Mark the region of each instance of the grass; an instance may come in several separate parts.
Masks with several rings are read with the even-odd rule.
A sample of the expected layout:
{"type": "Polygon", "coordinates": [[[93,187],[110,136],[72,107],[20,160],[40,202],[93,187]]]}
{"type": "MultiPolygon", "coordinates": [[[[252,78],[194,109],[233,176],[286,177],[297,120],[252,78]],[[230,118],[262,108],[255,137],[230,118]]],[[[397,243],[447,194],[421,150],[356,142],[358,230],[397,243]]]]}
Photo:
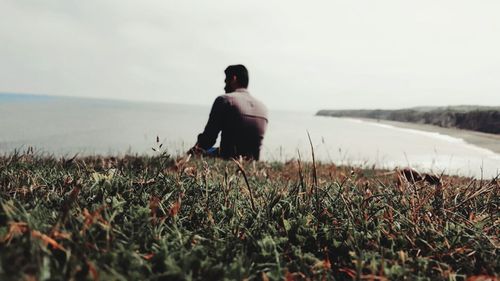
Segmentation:
{"type": "Polygon", "coordinates": [[[496,179],[484,181],[465,178],[442,176],[439,182],[414,181],[403,173],[296,161],[284,163],[272,163],[202,159],[173,159],[163,152],[153,156],[96,157],[64,159],[17,153],[0,158],[0,280],[281,280],[494,280],[500,271],[500,204],[499,183],[496,179]]]}

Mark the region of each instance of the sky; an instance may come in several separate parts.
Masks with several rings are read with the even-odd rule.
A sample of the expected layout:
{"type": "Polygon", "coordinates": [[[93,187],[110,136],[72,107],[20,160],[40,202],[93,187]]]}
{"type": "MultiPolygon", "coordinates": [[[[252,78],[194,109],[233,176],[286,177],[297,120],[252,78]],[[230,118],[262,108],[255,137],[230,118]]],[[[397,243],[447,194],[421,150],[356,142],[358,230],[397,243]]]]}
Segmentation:
{"type": "Polygon", "coordinates": [[[304,110],[371,108],[400,108],[429,105],[500,105],[500,0],[467,1],[461,0],[370,0],[360,1],[230,0],[203,1],[141,0],[0,0],[0,92],[36,94],[210,105],[215,97],[224,93],[224,70],[228,64],[246,64],[250,74],[249,91],[272,109],[304,110]]]}

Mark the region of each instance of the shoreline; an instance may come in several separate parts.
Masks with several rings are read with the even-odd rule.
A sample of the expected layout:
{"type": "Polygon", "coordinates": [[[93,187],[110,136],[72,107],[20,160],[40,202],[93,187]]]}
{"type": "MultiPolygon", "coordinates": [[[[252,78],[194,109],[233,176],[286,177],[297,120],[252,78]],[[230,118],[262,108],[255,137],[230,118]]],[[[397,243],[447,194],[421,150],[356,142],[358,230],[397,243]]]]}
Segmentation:
{"type": "Polygon", "coordinates": [[[491,134],[474,131],[452,128],[447,128],[426,124],[413,123],[396,121],[385,120],[381,120],[366,118],[353,118],[369,122],[383,124],[401,128],[418,130],[422,131],[438,133],[445,135],[462,139],[469,144],[477,146],[482,148],[487,149],[497,154],[500,154],[500,135],[491,134]]]}

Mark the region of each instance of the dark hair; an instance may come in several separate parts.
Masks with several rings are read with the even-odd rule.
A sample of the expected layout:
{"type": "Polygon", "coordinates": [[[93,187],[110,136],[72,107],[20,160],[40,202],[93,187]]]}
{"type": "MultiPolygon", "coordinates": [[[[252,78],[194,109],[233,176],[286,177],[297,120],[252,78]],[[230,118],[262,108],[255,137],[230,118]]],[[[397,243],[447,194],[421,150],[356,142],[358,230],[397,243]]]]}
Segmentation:
{"type": "Polygon", "coordinates": [[[233,75],[237,77],[237,80],[240,86],[245,88],[248,87],[249,80],[248,71],[244,65],[239,64],[237,65],[231,65],[227,67],[224,71],[227,77],[233,76],[233,75]]]}

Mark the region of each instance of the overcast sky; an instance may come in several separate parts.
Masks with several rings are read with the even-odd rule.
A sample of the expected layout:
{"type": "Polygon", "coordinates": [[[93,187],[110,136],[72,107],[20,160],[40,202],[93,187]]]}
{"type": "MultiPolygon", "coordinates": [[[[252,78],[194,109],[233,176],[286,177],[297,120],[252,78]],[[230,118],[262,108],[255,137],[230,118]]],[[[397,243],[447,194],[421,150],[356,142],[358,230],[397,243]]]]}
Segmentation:
{"type": "Polygon", "coordinates": [[[397,108],[424,105],[446,105],[467,104],[500,105],[500,1],[425,0],[411,1],[397,0],[337,1],[245,0],[190,1],[148,0],[137,1],[121,0],[0,0],[0,92],[23,93],[154,101],[210,105],[215,97],[223,93],[224,68],[229,64],[244,63],[250,71],[250,92],[274,109],[313,110],[325,108],[397,108]]]}

